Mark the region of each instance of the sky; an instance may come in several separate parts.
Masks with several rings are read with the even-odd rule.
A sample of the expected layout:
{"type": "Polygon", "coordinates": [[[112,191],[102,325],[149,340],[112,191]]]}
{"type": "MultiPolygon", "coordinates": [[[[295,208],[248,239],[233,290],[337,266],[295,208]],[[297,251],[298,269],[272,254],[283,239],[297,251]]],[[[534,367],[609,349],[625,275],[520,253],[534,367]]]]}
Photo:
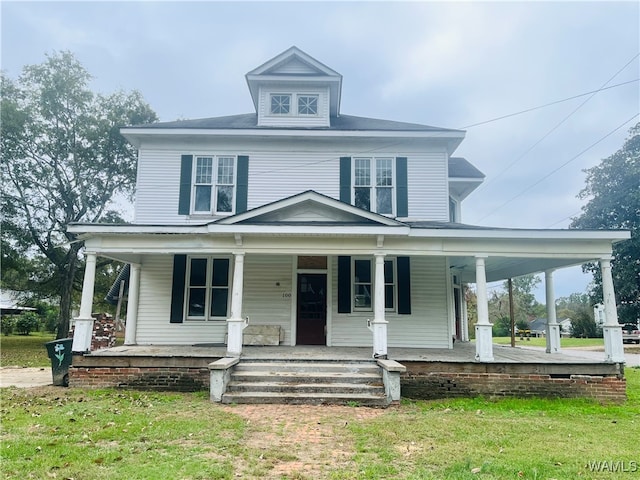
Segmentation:
{"type": "MultiPolygon", "coordinates": [[[[43,63],[46,54],[69,49],[93,76],[91,88],[99,93],[139,90],[162,121],[223,116],[254,111],[244,74],[294,45],[343,75],[341,113],[466,130],[466,137],[454,155],[465,157],[486,175],[485,183],[462,204],[462,221],[469,224],[522,228],[567,228],[586,201],[576,197],[585,185],[585,171],[621,148],[631,126],[640,120],[640,1],[540,2],[391,2],[303,2],[213,2],[125,1],[111,2],[33,2],[1,0],[1,69],[15,79],[25,65],[43,63]]],[[[558,271],[554,274],[556,297],[586,291],[590,278],[577,267],[558,271]]],[[[544,302],[544,285],[535,294],[544,302]]]]}

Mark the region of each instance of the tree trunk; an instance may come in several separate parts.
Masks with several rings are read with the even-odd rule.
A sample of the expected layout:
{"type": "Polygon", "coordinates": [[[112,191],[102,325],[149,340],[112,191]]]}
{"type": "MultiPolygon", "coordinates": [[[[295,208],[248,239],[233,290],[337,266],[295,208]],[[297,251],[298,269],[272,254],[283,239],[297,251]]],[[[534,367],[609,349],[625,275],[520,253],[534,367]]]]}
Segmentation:
{"type": "Polygon", "coordinates": [[[58,339],[69,337],[70,322],[72,313],[72,302],[73,288],[77,267],[78,260],[77,253],[77,248],[72,247],[68,255],[68,263],[60,269],[62,274],[62,281],[60,287],[60,315],[58,323],[58,327],[56,337],[58,339]]]}

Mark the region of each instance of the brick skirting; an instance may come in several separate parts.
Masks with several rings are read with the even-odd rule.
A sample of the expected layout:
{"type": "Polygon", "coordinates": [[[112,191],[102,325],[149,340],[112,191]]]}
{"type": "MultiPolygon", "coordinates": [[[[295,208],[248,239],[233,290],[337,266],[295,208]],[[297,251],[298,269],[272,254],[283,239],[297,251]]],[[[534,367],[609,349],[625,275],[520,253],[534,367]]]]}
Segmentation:
{"type": "Polygon", "coordinates": [[[209,390],[209,368],[195,367],[177,367],[71,367],[69,371],[70,387],[103,388],[115,387],[146,390],[165,391],[178,391],[187,392],[209,390]]]}
{"type": "Polygon", "coordinates": [[[570,375],[566,378],[555,378],[551,375],[528,374],[490,373],[421,372],[413,372],[409,371],[401,376],[401,387],[402,397],[416,399],[434,399],[481,396],[494,399],[504,397],[588,398],[610,403],[623,403],[626,398],[626,380],[617,376],[570,375]]]}

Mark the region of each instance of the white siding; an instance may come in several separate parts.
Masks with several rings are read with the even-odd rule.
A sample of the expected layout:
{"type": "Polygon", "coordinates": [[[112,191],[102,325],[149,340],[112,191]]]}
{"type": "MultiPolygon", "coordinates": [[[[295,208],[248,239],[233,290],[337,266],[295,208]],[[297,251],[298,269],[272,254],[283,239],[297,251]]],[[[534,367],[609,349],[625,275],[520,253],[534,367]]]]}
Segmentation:
{"type": "Polygon", "coordinates": [[[205,322],[197,321],[190,321],[174,324],[169,322],[171,302],[173,256],[169,255],[145,257],[141,267],[137,338],[137,344],[177,344],[224,343],[227,326],[226,321],[205,322]]]}
{"type": "Polygon", "coordinates": [[[413,219],[421,219],[437,221],[448,221],[448,199],[447,158],[445,153],[434,153],[430,154],[408,155],[408,188],[409,196],[408,207],[409,217],[413,219]]]}
{"type": "MultiPolygon", "coordinates": [[[[172,224],[201,223],[214,217],[200,216],[181,216],[177,214],[178,204],[181,154],[208,153],[222,155],[249,155],[249,173],[248,208],[255,208],[310,189],[334,198],[339,198],[339,157],[344,156],[354,156],[373,155],[370,141],[345,142],[341,145],[319,141],[309,141],[276,140],[268,143],[220,141],[216,142],[201,140],[180,148],[173,144],[144,146],[139,153],[138,176],[135,222],[142,224],[172,224]]],[[[409,218],[415,219],[447,221],[448,217],[448,194],[446,172],[446,154],[442,152],[398,151],[381,146],[374,154],[393,156],[407,156],[408,162],[409,218]]]]}
{"type": "Polygon", "coordinates": [[[178,210],[181,152],[177,151],[156,149],[141,149],[139,154],[135,208],[134,223],[149,224],[168,224],[185,223],[185,217],[178,215],[178,210]]]}
{"type": "Polygon", "coordinates": [[[250,324],[257,324],[278,325],[285,330],[284,344],[289,345],[291,340],[291,330],[292,288],[292,275],[293,261],[290,256],[269,256],[247,255],[245,259],[243,312],[243,316],[250,316],[250,324]]]}
{"type": "MultiPolygon", "coordinates": [[[[446,279],[446,263],[444,258],[422,257],[411,257],[411,273],[412,315],[385,314],[388,324],[388,346],[396,347],[448,348],[449,338],[446,279]]],[[[175,344],[224,343],[227,329],[226,321],[204,322],[192,321],[176,324],[169,323],[173,257],[169,255],[144,257],[142,264],[137,337],[138,344],[175,344]]],[[[294,269],[293,258],[288,256],[249,255],[245,257],[243,316],[249,316],[252,324],[280,325],[285,331],[284,345],[291,343],[292,302],[295,297],[295,287],[292,283],[294,269]]],[[[354,314],[337,314],[337,258],[332,258],[334,276],[331,280],[333,304],[328,306],[331,317],[331,344],[335,346],[372,346],[372,334],[366,327],[366,320],[373,317],[373,312],[354,314]]]]}
{"type": "MultiPolygon", "coordinates": [[[[446,293],[446,264],[444,258],[421,257],[411,257],[411,289],[412,315],[401,315],[387,312],[385,316],[388,323],[388,347],[437,348],[448,348],[448,317],[446,293]]],[[[373,312],[342,314],[337,313],[337,304],[333,304],[332,309],[332,346],[372,346],[373,336],[366,326],[367,319],[373,319],[373,312]]],[[[337,296],[337,276],[334,276],[332,288],[337,296]]],[[[333,259],[334,271],[337,271],[337,259],[333,259]]]]}

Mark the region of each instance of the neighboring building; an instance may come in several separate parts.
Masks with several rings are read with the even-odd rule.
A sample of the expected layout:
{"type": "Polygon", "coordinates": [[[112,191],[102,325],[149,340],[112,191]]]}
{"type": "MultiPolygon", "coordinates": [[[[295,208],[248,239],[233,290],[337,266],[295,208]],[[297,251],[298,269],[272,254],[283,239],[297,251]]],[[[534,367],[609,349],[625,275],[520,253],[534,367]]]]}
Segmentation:
{"type": "MultiPolygon", "coordinates": [[[[547,318],[537,318],[530,322],[529,329],[532,336],[537,337],[542,337],[546,336],[547,328],[547,318]]],[[[561,320],[557,320],[557,323],[560,327],[560,336],[567,337],[571,335],[571,319],[567,318],[561,320]]]]}
{"type": "MultiPolygon", "coordinates": [[[[545,271],[550,283],[552,270],[591,261],[601,261],[604,278],[610,277],[609,260],[613,243],[630,237],[628,232],[606,231],[505,229],[462,224],[462,203],[482,182],[485,176],[465,159],[452,156],[466,134],[460,130],[346,115],[340,111],[342,76],[294,46],[245,75],[256,112],[232,116],[168,122],[123,128],[121,132],[139,151],[135,221],[129,225],[73,224],[68,229],[84,240],[88,263],[79,321],[89,322],[96,256],[104,256],[130,264],[126,344],[157,345],[228,344],[228,355],[241,355],[243,330],[248,317],[252,325],[276,325],[283,333],[283,345],[371,346],[375,356],[386,356],[388,346],[453,349],[453,339],[469,339],[463,291],[465,283],[476,283],[479,320],[476,327],[477,359],[484,362],[493,359],[485,283],[545,271]]],[[[88,349],[87,337],[76,328],[74,352],[88,349]]],[[[613,290],[605,281],[605,295],[613,296],[613,290]]]]}

